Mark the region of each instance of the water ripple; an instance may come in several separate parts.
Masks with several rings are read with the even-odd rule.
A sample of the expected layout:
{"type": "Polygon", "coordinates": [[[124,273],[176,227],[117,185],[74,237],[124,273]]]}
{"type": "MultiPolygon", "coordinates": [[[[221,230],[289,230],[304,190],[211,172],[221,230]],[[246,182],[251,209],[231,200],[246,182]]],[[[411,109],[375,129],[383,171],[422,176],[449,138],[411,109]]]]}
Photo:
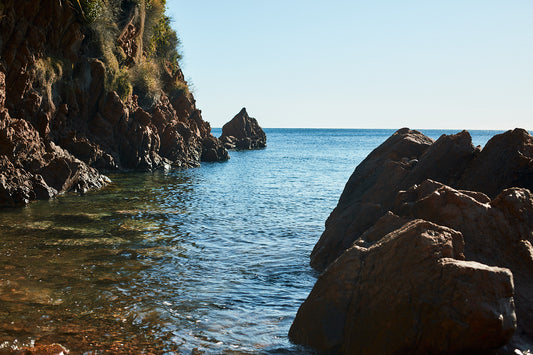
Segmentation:
{"type": "MultiPolygon", "coordinates": [[[[232,160],[223,164],[204,164],[202,168],[164,173],[115,175],[111,186],[83,197],[66,195],[49,202],[37,202],[24,209],[0,211],[0,342],[9,345],[35,342],[64,344],[74,352],[151,353],[303,354],[312,352],[290,343],[287,337],[288,330],[299,306],[309,292],[317,276],[308,264],[308,257],[323,229],[323,223],[336,203],[346,181],[356,165],[376,146],[388,137],[392,131],[330,130],[268,130],[268,149],[249,152],[232,152],[232,160]]],[[[473,137],[482,141],[487,134],[473,137]]]]}

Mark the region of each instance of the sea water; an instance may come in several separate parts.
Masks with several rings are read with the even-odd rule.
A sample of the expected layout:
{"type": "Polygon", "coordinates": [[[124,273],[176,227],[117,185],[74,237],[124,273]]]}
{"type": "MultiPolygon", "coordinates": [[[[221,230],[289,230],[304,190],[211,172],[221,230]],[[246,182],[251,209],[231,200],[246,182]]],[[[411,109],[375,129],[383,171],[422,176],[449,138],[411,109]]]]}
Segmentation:
{"type": "MultiPolygon", "coordinates": [[[[336,204],[346,182],[356,166],[375,148],[390,136],[395,130],[267,129],[268,145],[267,149],[252,151],[232,151],[230,161],[223,163],[205,163],[196,169],[110,175],[113,183],[107,187],[81,196],[67,194],[50,201],[35,202],[24,208],[0,210],[0,348],[16,348],[23,345],[61,343],[74,353],[214,353],[246,354],[313,353],[308,349],[291,344],[286,335],[299,307],[309,293],[318,275],[309,265],[309,256],[324,228],[324,222],[336,204]]],[[[498,131],[471,131],[474,145],[482,145],[498,131]]],[[[433,139],[458,131],[422,131],[433,139]]]]}

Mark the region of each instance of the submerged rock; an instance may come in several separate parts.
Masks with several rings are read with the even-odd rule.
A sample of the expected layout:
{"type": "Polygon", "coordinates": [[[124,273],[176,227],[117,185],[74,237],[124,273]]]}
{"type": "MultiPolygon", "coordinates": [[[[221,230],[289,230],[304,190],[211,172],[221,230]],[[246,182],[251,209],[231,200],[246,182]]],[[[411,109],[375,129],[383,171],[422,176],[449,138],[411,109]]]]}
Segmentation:
{"type": "Polygon", "coordinates": [[[70,353],[70,351],[62,345],[57,343],[55,343],[48,345],[23,346],[15,350],[11,349],[4,349],[0,348],[0,355],[66,355],[70,353]]]}
{"type": "Polygon", "coordinates": [[[228,149],[238,149],[243,150],[258,149],[266,147],[266,135],[258,123],[256,119],[249,116],[245,108],[243,108],[234,118],[223,126],[222,130],[222,134],[220,138],[224,145],[228,149]]]}
{"type": "Polygon", "coordinates": [[[452,136],[443,135],[435,142],[416,131],[402,129],[373,151],[356,169],[350,178],[336,207],[326,222],[326,228],[311,254],[311,265],[323,272],[307,300],[302,304],[289,334],[293,341],[327,351],[346,353],[457,353],[497,351],[504,354],[533,348],[533,213],[533,139],[526,130],[516,129],[493,137],[483,150],[472,145],[470,135],[464,131],[452,136]]]}

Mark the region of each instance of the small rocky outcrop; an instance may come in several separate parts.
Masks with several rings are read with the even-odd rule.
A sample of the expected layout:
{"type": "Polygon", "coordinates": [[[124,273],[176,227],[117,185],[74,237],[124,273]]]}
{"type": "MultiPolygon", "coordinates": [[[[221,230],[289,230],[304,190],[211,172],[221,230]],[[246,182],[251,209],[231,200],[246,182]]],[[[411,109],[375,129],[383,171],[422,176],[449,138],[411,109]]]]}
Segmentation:
{"type": "Polygon", "coordinates": [[[483,149],[473,146],[468,132],[441,136],[435,143],[417,131],[402,129],[373,151],[356,169],[347,184],[337,206],[326,222],[326,228],[311,256],[311,265],[323,272],[308,298],[301,307],[290,331],[290,338],[297,343],[309,345],[324,351],[338,351],[342,353],[462,353],[495,351],[502,354],[533,348],[533,303],[530,296],[533,292],[533,188],[533,138],[526,130],[518,129],[494,136],[483,149]]]}
{"type": "Polygon", "coordinates": [[[223,126],[222,130],[222,134],[220,138],[224,145],[228,149],[234,149],[245,150],[265,148],[266,146],[266,135],[258,123],[256,119],[249,116],[245,108],[243,108],[234,118],[223,126]]]}

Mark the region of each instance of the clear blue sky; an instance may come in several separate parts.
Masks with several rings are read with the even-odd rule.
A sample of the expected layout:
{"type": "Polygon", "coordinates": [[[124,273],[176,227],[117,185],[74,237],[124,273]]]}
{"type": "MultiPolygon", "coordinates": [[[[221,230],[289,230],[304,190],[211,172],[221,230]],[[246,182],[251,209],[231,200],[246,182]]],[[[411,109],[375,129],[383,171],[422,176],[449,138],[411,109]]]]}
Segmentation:
{"type": "Polygon", "coordinates": [[[504,129],[519,127],[533,130],[533,0],[377,0],[373,1],[253,0],[167,0],[168,12],[181,39],[183,56],[182,65],[185,75],[193,84],[198,106],[213,127],[220,127],[243,107],[265,127],[397,128],[406,126],[411,128],[504,129]]]}

